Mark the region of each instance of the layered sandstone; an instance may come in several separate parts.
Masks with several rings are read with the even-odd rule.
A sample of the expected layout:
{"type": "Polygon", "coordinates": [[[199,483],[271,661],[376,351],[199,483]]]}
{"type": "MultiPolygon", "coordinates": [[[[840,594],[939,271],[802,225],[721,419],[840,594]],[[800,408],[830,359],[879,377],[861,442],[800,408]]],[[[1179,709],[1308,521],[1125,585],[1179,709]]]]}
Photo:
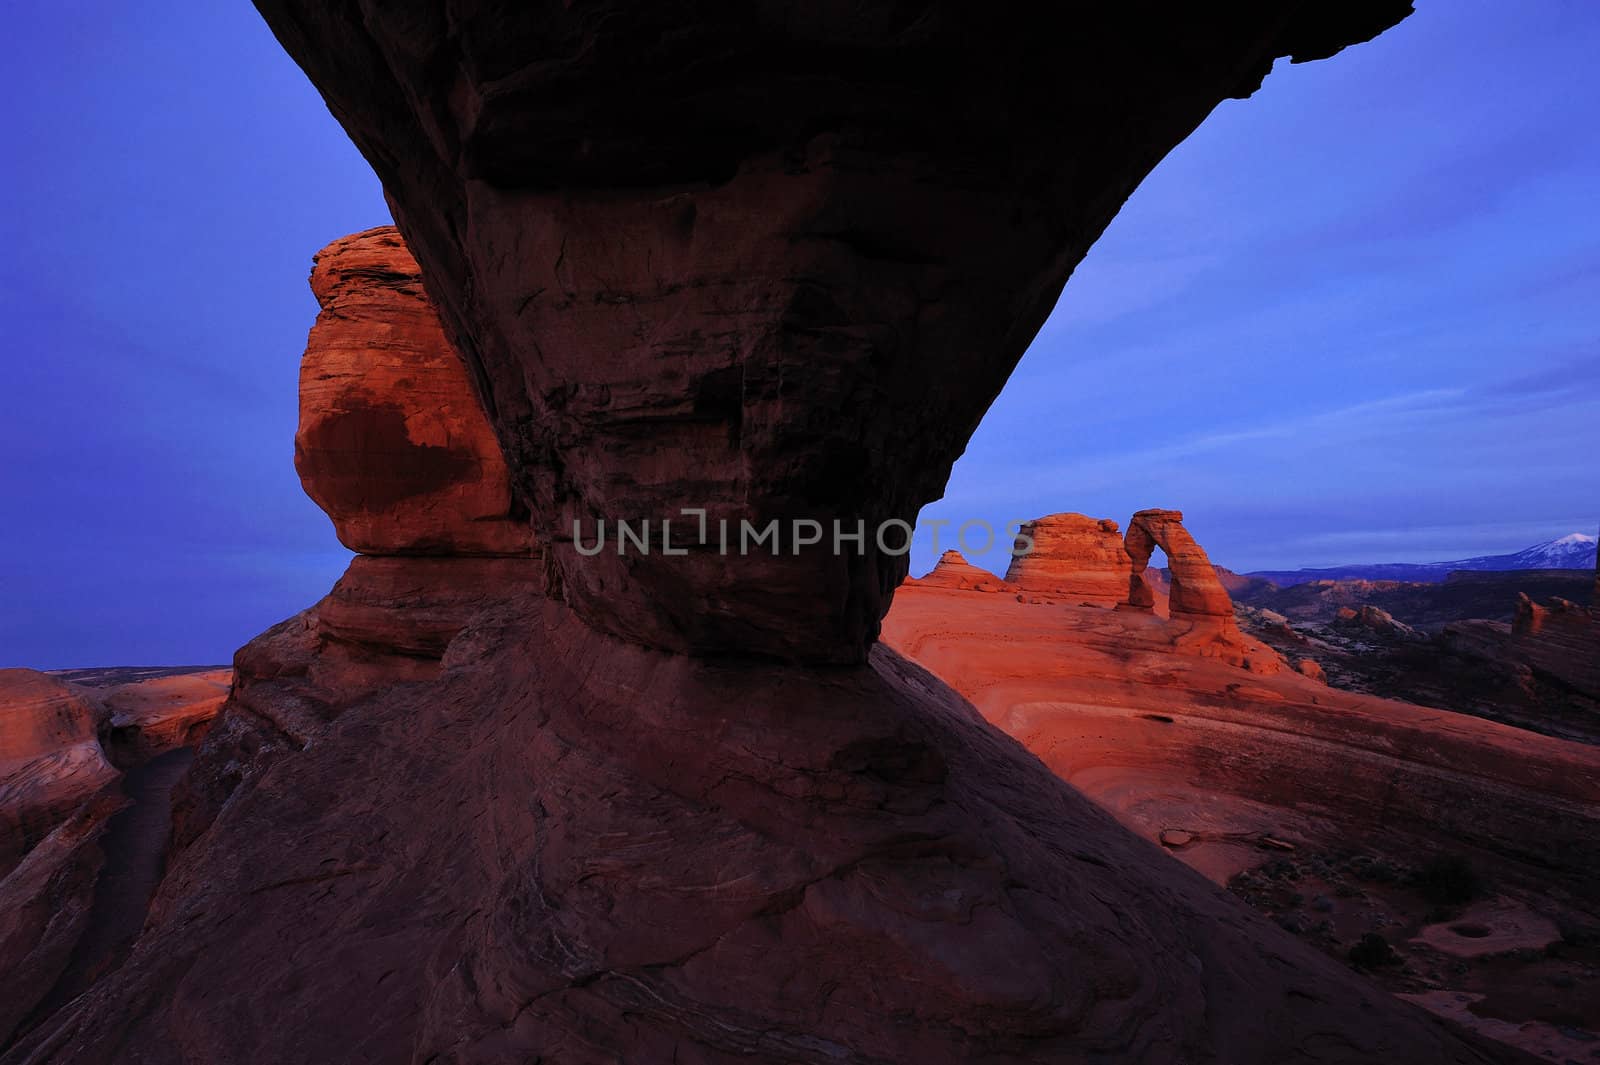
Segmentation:
{"type": "Polygon", "coordinates": [[[108,717],[103,745],[112,761],[120,766],[145,762],[174,749],[199,745],[227,696],[234,676],[229,668],[162,676],[113,686],[99,696],[108,717]]]}
{"type": "Polygon", "coordinates": [[[1293,672],[1252,673],[1220,657],[1193,653],[1187,622],[1132,612],[1044,605],[919,584],[902,589],[885,623],[884,642],[943,678],[1072,785],[1138,833],[1220,884],[1259,886],[1259,905],[1281,923],[1342,961],[1367,934],[1382,936],[1405,956],[1381,979],[1399,993],[1429,986],[1445,1004],[1489,993],[1501,1022],[1466,1013],[1466,1025],[1519,1048],[1538,1049],[1538,1018],[1557,1018],[1579,1048],[1593,1012],[1570,981],[1585,978],[1584,962],[1557,973],[1561,952],[1525,951],[1468,968],[1404,940],[1421,926],[1492,938],[1495,932],[1461,924],[1415,888],[1414,870],[1442,857],[1471,869],[1493,893],[1574,928],[1600,920],[1592,887],[1600,866],[1590,841],[1600,829],[1600,748],[1553,739],[1464,715],[1325,687],[1309,658],[1293,672]],[[1523,986],[1549,989],[1520,1000],[1523,986]]]}
{"type": "Polygon", "coordinates": [[[718,519],[907,520],[942,488],[950,466],[1077,262],[1144,173],[1223,97],[1250,93],[1278,54],[1314,59],[1385,28],[1407,8],[1392,2],[1245,12],[1032,9],[1025,15],[954,5],[848,10],[810,5],[367,6],[262,0],[263,10],[377,170],[507,456],[511,480],[556,563],[553,581],[500,579],[417,674],[364,674],[394,668],[404,619],[373,616],[366,593],[347,588],[345,625],[302,614],[241,652],[239,690],[195,765],[204,789],[129,961],[31,1032],[8,1060],[747,1062],[1124,1060],[1474,1062],[1489,1056],[1284,935],[1110,820],[925,671],[872,642],[905,559],[869,538],[862,553],[818,550],[733,558],[704,545],[684,556],[578,552],[573,523],[672,518],[686,506],[718,519]]]}
{"type": "Polygon", "coordinates": [[[365,554],[526,555],[534,544],[528,523],[514,503],[509,470],[465,368],[451,347],[425,293],[416,263],[393,227],[381,227],[336,240],[316,255],[310,283],[321,309],[309,336],[300,371],[300,414],[294,457],[305,491],[329,515],[344,546],[365,554]]]}
{"type": "Polygon", "coordinates": [[[932,0],[904,8],[597,3],[538,9],[497,1],[462,10],[429,1],[396,13],[304,0],[258,0],[258,7],[381,177],[398,224],[507,451],[513,481],[558,564],[569,604],[592,625],[644,645],[705,654],[755,653],[797,661],[860,663],[907,562],[870,539],[862,553],[812,550],[731,561],[707,544],[682,557],[578,553],[572,530],[620,520],[661,522],[692,506],[719,520],[906,521],[941,492],[952,463],[1059,295],[1066,278],[1147,171],[1224,99],[1253,93],[1277,56],[1317,59],[1373,35],[1408,13],[1406,0],[1232,11],[1174,8],[1155,20],[1135,9],[1070,5],[1006,13],[932,0]]]}
{"type": "Polygon", "coordinates": [[[921,578],[908,578],[906,582],[921,584],[933,587],[943,587],[979,591],[1016,594],[1018,590],[1015,586],[996,577],[993,573],[971,564],[958,550],[948,550],[943,553],[933,569],[921,578]]]}
{"type": "Polygon", "coordinates": [[[1144,574],[1154,550],[1159,547],[1167,556],[1169,609],[1174,617],[1221,619],[1230,628],[1233,623],[1232,601],[1205,552],[1184,527],[1182,513],[1174,510],[1150,509],[1137,512],[1131,521],[1124,544],[1132,563],[1128,600],[1134,606],[1149,607],[1153,601],[1153,595],[1144,574]]]}
{"type": "Polygon", "coordinates": [[[24,1040],[11,1061],[180,1061],[179,1047],[210,1060],[672,1061],[1032,1061],[1076,1058],[1088,1047],[1121,1061],[1325,1061],[1332,1030],[1343,1060],[1490,1061],[1246,911],[1085,802],[932,676],[881,648],[865,668],[823,672],[766,663],[708,662],[642,649],[593,632],[561,604],[530,594],[483,613],[453,640],[434,679],[393,686],[349,704],[302,747],[284,743],[268,769],[247,772],[204,835],[175,856],[142,942],[125,965],[24,1040]]]}
{"type": "Polygon", "coordinates": [[[1007,570],[1006,580],[1033,596],[1048,596],[1074,604],[1113,606],[1127,601],[1132,565],[1117,522],[1106,519],[1094,519],[1078,513],[1062,513],[1036,519],[1021,526],[1012,563],[1007,570]]]}
{"type": "Polygon", "coordinates": [[[1468,847],[1499,856],[1532,883],[1558,876],[1575,889],[1600,872],[1600,862],[1582,840],[1600,830],[1600,750],[1455,713],[1328,688],[1312,669],[1261,669],[1259,660],[1277,660],[1275,651],[1241,636],[1250,657],[1240,665],[1191,644],[1184,619],[1030,603],[919,584],[903,589],[885,623],[885,642],[943,679],[1068,781],[1153,842],[1166,830],[1187,832],[1191,840],[1177,856],[1219,880],[1261,860],[1258,841],[1266,836],[1303,845],[1381,847],[1391,854],[1427,853],[1440,847],[1468,847]]]}
{"type": "Polygon", "coordinates": [[[0,669],[0,877],[10,870],[22,856],[90,797],[118,778],[118,771],[108,761],[98,741],[98,729],[104,713],[89,694],[47,674],[25,669],[0,669]]]}
{"type": "Polygon", "coordinates": [[[0,876],[0,1007],[0,1047],[5,1047],[41,1006],[71,964],[78,945],[90,926],[96,888],[106,863],[102,842],[109,820],[123,802],[107,788],[83,802],[33,847],[17,865],[0,876]]]}

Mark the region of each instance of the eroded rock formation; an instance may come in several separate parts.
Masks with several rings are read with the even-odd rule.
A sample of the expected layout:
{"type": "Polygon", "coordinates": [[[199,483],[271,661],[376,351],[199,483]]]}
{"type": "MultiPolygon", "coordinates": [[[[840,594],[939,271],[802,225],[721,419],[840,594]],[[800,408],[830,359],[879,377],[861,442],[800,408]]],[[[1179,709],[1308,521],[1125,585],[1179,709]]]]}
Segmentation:
{"type": "Polygon", "coordinates": [[[232,670],[223,669],[200,672],[183,672],[115,685],[101,694],[100,701],[107,715],[101,744],[114,765],[127,766],[145,762],[177,748],[198,746],[230,691],[232,670]]]}
{"type": "Polygon", "coordinates": [[[1148,609],[1155,599],[1144,574],[1154,550],[1159,547],[1168,557],[1170,612],[1174,618],[1215,619],[1228,629],[1234,628],[1232,602],[1205,552],[1182,525],[1183,513],[1173,510],[1150,509],[1137,512],[1131,520],[1124,544],[1132,563],[1128,599],[1131,605],[1148,609]]]}
{"type": "Polygon", "coordinates": [[[1030,1061],[1034,1059],[1482,1062],[1490,1057],[1231,902],[1068,788],[937,679],[872,641],[905,562],[880,546],[729,557],[704,544],[686,556],[578,552],[572,523],[670,518],[690,506],[717,520],[908,518],[931,497],[1077,262],[1144,173],[1222,98],[1250,93],[1278,54],[1314,59],[1385,28],[1408,7],[1388,2],[1150,13],[1114,6],[1029,9],[1026,14],[938,3],[895,9],[801,5],[365,5],[263,0],[260,7],[379,173],[555,567],[550,583],[537,559],[427,559],[442,564],[518,563],[479,598],[447,599],[419,657],[409,608],[379,584],[417,571],[358,560],[333,600],[270,631],[240,653],[237,695],[204,745],[178,850],[130,959],[27,1035],[7,1061],[345,1060],[639,1062],[1030,1061]],[[421,659],[417,673],[390,674],[394,659],[421,659]]]}
{"type": "Polygon", "coordinates": [[[908,583],[924,584],[931,587],[943,587],[967,590],[1016,594],[1019,590],[1007,581],[1003,581],[988,571],[973,565],[957,550],[948,550],[943,553],[933,569],[921,578],[907,578],[908,583]]]}
{"type": "Polygon", "coordinates": [[[520,595],[541,594],[547,587],[546,562],[527,520],[514,505],[508,469],[464,367],[449,343],[421,285],[415,261],[393,227],[382,227],[335,240],[316,255],[310,284],[322,307],[302,358],[296,465],[306,492],[332,519],[342,543],[360,552],[326,598],[252,640],[235,657],[233,690],[216,747],[248,756],[201,763],[178,790],[174,835],[181,845],[200,835],[241,782],[263,772],[283,754],[307,748],[351,705],[397,684],[427,683],[440,678],[448,648],[473,619],[520,595]]]}
{"type": "Polygon", "coordinates": [[[1014,555],[1005,578],[1031,596],[1053,598],[1072,604],[1084,603],[1100,606],[1113,606],[1128,600],[1131,563],[1117,522],[1107,519],[1094,519],[1078,513],[1061,513],[1037,519],[1022,525],[1015,550],[1026,552],[1014,555]]]}
{"type": "Polygon", "coordinates": [[[942,489],[951,464],[1055,301],[1068,275],[1144,174],[1222,99],[1253,93],[1277,56],[1317,59],[1378,32],[1410,10],[1406,0],[1162,12],[1074,5],[1005,13],[934,0],[905,7],[593,3],[546,9],[506,3],[410,5],[403,17],[350,3],[262,0],[257,5],[383,180],[397,222],[479,390],[574,609],[594,626],[643,644],[681,651],[759,653],[802,661],[861,662],[906,563],[869,540],[866,552],[806,551],[732,563],[705,546],[684,558],[578,554],[573,524],[677,518],[679,507],[702,507],[716,521],[909,519],[942,489]]]}
{"type": "MultiPolygon", "coordinates": [[[[1588,840],[1600,831],[1600,750],[1434,708],[1328,688],[1310,658],[1291,671],[1245,668],[1189,643],[1189,622],[1137,612],[1042,604],[916,581],[901,589],[885,622],[884,642],[969,697],[980,712],[1127,826],[1220,884],[1254,869],[1263,904],[1282,923],[1341,959],[1373,926],[1361,917],[1383,910],[1379,933],[1406,952],[1405,976],[1389,983],[1398,991],[1414,991],[1419,975],[1441,991],[1423,1002],[1432,1010],[1459,1000],[1468,987],[1509,1003],[1520,986],[1550,987],[1543,952],[1525,952],[1471,975],[1404,942],[1414,928],[1439,923],[1438,906],[1407,886],[1404,871],[1444,856],[1566,927],[1585,927],[1600,918],[1592,887],[1600,862],[1588,840]],[[1336,893],[1328,877],[1349,861],[1357,874],[1336,893]],[[1374,889],[1379,876],[1396,886],[1374,889]]],[[[1586,1016],[1581,982],[1575,991],[1549,989],[1487,1023],[1468,1014],[1465,1021],[1517,1046],[1534,1046],[1527,1035],[1535,1016],[1586,1016]]],[[[1246,636],[1239,639],[1247,656],[1277,657],[1246,636]]],[[[1572,1028],[1575,1043],[1593,1036],[1572,1028]]]]}
{"type": "Polygon", "coordinates": [[[381,227],[334,241],[316,255],[310,284],[322,308],[310,333],[300,372],[300,417],[294,458],[306,493],[328,513],[344,546],[364,554],[526,555],[534,543],[526,517],[517,515],[508,468],[465,369],[450,345],[424,291],[416,263],[393,227],[381,227]]]}
{"type": "Polygon", "coordinates": [[[4,876],[28,851],[89,798],[118,777],[118,771],[108,761],[96,737],[104,712],[86,693],[61,680],[31,669],[0,669],[0,877],[4,876]]]}

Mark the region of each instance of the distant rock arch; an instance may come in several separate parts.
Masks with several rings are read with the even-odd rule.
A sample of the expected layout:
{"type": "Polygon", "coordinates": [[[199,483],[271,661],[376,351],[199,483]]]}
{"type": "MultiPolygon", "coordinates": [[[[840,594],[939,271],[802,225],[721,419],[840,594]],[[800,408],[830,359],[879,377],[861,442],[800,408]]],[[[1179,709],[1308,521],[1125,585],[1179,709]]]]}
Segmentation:
{"type": "Polygon", "coordinates": [[[1170,611],[1173,616],[1221,618],[1232,624],[1233,605],[1206,553],[1184,527],[1182,513],[1174,510],[1148,509],[1134,514],[1124,539],[1124,545],[1132,565],[1129,581],[1128,604],[1134,608],[1153,610],[1155,594],[1145,574],[1153,551],[1158,547],[1166,554],[1171,572],[1170,611]]]}

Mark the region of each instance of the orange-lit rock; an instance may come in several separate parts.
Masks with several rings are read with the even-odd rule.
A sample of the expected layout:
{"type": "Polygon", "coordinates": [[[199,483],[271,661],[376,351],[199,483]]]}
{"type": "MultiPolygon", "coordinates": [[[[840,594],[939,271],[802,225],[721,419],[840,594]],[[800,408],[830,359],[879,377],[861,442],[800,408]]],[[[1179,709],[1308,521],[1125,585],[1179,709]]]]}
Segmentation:
{"type": "Polygon", "coordinates": [[[1263,838],[1320,846],[1377,848],[1408,855],[1450,846],[1489,856],[1531,880],[1579,886],[1600,874],[1600,852],[1583,842],[1600,834],[1600,748],[1558,740],[1463,715],[1331,689],[1310,675],[1259,666],[1276,653],[1241,636],[1242,665],[1188,643],[1189,624],[1136,612],[1019,603],[1013,598],[917,584],[903,587],[885,624],[885,642],[949,683],[1070,783],[1152,841],[1165,831],[1186,833],[1178,857],[1218,881],[1261,860],[1263,838]]]}
{"type": "Polygon", "coordinates": [[[1232,602],[1205,552],[1183,526],[1183,513],[1172,510],[1150,509],[1137,512],[1130,523],[1125,542],[1132,569],[1129,600],[1133,605],[1149,607],[1154,599],[1143,575],[1154,550],[1158,547],[1167,555],[1169,575],[1169,608],[1172,615],[1223,619],[1226,627],[1234,627],[1232,602]]]}
{"type": "Polygon", "coordinates": [[[210,671],[175,674],[122,684],[104,691],[99,697],[109,716],[104,744],[110,757],[119,765],[142,762],[175,748],[194,746],[200,742],[227,697],[233,676],[230,668],[210,671]]]}
{"type": "Polygon", "coordinates": [[[88,692],[46,674],[26,669],[0,669],[0,877],[76,808],[120,775],[104,754],[96,736],[104,713],[88,692]]]}
{"type": "Polygon", "coordinates": [[[971,564],[957,550],[946,550],[932,570],[921,578],[914,579],[908,578],[908,582],[934,587],[941,587],[988,592],[1001,592],[1015,594],[1018,590],[1015,586],[996,577],[993,573],[971,564]]]}
{"type": "Polygon", "coordinates": [[[1014,556],[1005,579],[1033,597],[1048,596],[1070,604],[1084,603],[1110,607],[1127,601],[1132,564],[1116,521],[1096,519],[1075,513],[1062,513],[1036,519],[1021,526],[1017,550],[1032,542],[1026,553],[1014,556]]]}
{"type": "Polygon", "coordinates": [[[500,447],[476,397],[466,369],[454,352],[424,291],[416,263],[393,227],[382,227],[335,240],[317,255],[310,283],[321,307],[300,366],[300,416],[295,459],[305,490],[331,518],[341,541],[352,550],[369,554],[528,554],[532,544],[531,530],[514,505],[510,478],[500,447]]]}

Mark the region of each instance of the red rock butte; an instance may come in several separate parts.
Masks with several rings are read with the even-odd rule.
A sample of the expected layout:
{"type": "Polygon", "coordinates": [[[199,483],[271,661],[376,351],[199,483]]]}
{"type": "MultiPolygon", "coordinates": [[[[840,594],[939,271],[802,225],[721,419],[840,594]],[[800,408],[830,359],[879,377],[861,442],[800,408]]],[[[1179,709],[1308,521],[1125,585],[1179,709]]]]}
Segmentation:
{"type": "Polygon", "coordinates": [[[1072,512],[1042,517],[1022,525],[1005,579],[1032,595],[1054,597],[1066,602],[1106,606],[1127,602],[1132,565],[1116,522],[1108,519],[1096,519],[1072,512]]]}
{"type": "MultiPolygon", "coordinates": [[[[1143,176],[1223,99],[1251,95],[1276,58],[1320,59],[1384,30],[1410,9],[1392,0],[1177,7],[761,4],[379,5],[259,0],[258,7],[382,179],[396,222],[504,456],[511,492],[502,509],[497,468],[458,419],[441,439],[406,407],[430,391],[341,382],[357,414],[304,466],[336,524],[366,550],[326,600],[241,649],[235,692],[191,770],[173,852],[138,944],[124,963],[30,1029],[4,1061],[857,1062],[1477,1062],[1496,1055],[1382,992],[1230,899],[1082,797],[940,680],[874,640],[906,560],[882,549],[728,556],[701,542],[683,556],[577,552],[573,523],[676,518],[683,506],[732,520],[908,520],[932,498],[1076,265],[1143,176]],[[541,550],[520,558],[466,554],[424,517],[383,513],[438,495],[491,502],[470,520],[528,517],[541,550]],[[364,464],[392,456],[418,481],[413,489],[364,464]]],[[[335,304],[378,307],[393,279],[355,269],[335,304]]],[[[355,376],[398,372],[367,356],[346,361],[355,376]]],[[[420,301],[397,307],[412,345],[420,301]]],[[[1196,618],[1214,605],[1202,594],[1183,600],[1196,618]]],[[[385,350],[351,335],[348,352],[385,350]]]]}

